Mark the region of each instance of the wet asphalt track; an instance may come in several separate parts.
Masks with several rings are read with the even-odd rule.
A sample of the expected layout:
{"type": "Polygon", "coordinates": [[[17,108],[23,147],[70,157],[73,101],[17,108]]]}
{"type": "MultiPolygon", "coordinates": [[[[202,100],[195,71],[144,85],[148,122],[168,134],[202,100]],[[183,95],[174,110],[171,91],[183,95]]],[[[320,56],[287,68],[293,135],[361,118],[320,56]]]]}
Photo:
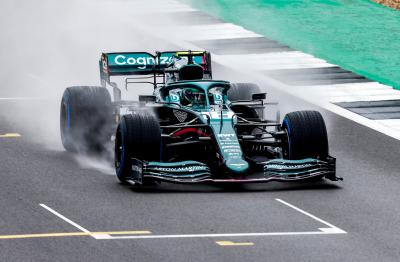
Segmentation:
{"type": "MultiPolygon", "coordinates": [[[[44,100],[0,100],[0,134],[19,133],[21,137],[14,138],[0,137],[0,173],[2,180],[0,184],[0,261],[286,261],[398,261],[399,254],[400,197],[399,193],[400,183],[398,158],[400,142],[343,118],[322,110],[328,126],[331,152],[337,159],[338,175],[344,177],[344,182],[294,183],[289,184],[275,183],[237,187],[220,187],[204,185],[191,186],[168,184],[163,184],[154,189],[139,192],[118,183],[112,171],[110,162],[67,153],[61,148],[56,126],[59,97],[55,96],[44,100]],[[346,232],[346,234],[319,234],[328,226],[317,219],[322,220],[346,232]],[[310,217],[277,200],[278,198],[315,216],[310,217]],[[234,233],[267,233],[262,236],[225,236],[234,233]],[[141,239],[116,239],[128,236],[146,236],[155,238],[141,239]],[[107,232],[93,237],[83,233],[82,228],[91,232],[107,232]],[[43,204],[62,215],[63,219],[38,204],[43,204]],[[229,246],[220,246],[219,241],[233,241],[229,246]]],[[[263,86],[271,95],[273,100],[280,100],[283,112],[301,109],[315,109],[313,106],[268,87],[263,86]]],[[[245,75],[214,65],[216,78],[248,81],[245,75]]],[[[15,89],[0,89],[1,97],[13,97],[23,95],[36,96],[34,92],[21,92],[16,85],[15,89]]],[[[40,72],[46,72],[47,65],[40,68],[40,72]]]]}
{"type": "MultiPolygon", "coordinates": [[[[83,259],[89,261],[308,261],[397,261],[399,233],[399,198],[398,190],[400,186],[398,152],[399,142],[327,112],[323,112],[328,122],[331,152],[338,160],[338,175],[346,179],[340,183],[287,184],[275,183],[229,188],[202,185],[194,186],[163,184],[153,190],[135,191],[118,183],[111,169],[78,164],[76,155],[40,144],[40,138],[32,142],[33,135],[17,129],[20,125],[19,120],[2,117],[0,133],[17,132],[21,134],[21,138],[0,138],[0,165],[2,180],[0,187],[0,205],[2,212],[0,218],[0,236],[26,234],[82,232],[80,230],[41,207],[41,203],[53,209],[91,232],[150,231],[152,235],[168,235],[285,232],[289,235],[270,236],[166,238],[144,239],[95,239],[89,236],[69,236],[11,239],[0,239],[0,261],[77,261],[83,259]],[[281,199],[347,232],[347,234],[305,235],[292,235],[291,232],[316,232],[325,225],[275,200],[281,199]],[[215,241],[232,241],[236,243],[248,243],[250,246],[220,246],[215,241]]],[[[10,110],[20,102],[4,102],[0,102],[0,110],[10,110]]],[[[307,108],[313,107],[288,98],[290,104],[296,103],[296,107],[307,108]]],[[[29,101],[32,111],[36,110],[38,101],[29,101]]]]}

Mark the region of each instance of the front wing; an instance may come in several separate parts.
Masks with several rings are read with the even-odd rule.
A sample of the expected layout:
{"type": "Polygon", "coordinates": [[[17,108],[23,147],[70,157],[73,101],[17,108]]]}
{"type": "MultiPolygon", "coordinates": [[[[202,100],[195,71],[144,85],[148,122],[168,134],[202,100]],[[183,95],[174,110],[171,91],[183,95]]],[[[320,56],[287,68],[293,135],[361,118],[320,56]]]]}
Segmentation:
{"type": "Polygon", "coordinates": [[[130,180],[135,183],[142,184],[144,180],[149,179],[174,183],[185,183],[189,184],[198,183],[263,183],[273,181],[302,181],[314,178],[326,178],[333,181],[343,180],[336,176],[335,158],[328,157],[326,161],[319,160],[310,158],[301,160],[293,160],[277,159],[266,161],[264,164],[263,172],[259,172],[252,174],[246,173],[240,176],[222,178],[213,175],[210,169],[206,164],[196,161],[168,162],[170,163],[160,162],[147,162],[136,159],[132,159],[132,176],[130,180]]]}

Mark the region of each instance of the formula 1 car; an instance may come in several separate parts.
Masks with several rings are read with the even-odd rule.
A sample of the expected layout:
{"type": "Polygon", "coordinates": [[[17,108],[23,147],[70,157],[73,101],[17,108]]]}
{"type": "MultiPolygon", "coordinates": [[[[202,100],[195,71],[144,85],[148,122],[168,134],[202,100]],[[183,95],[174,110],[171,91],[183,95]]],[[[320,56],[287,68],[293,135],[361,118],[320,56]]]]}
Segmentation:
{"type": "Polygon", "coordinates": [[[266,95],[257,85],[248,83],[231,83],[219,80],[212,80],[211,57],[209,52],[202,51],[158,52],[154,55],[146,52],[114,53],[103,53],[99,62],[100,69],[101,87],[76,86],[67,88],[64,93],[61,104],[61,136],[64,147],[70,151],[95,151],[104,149],[110,140],[115,142],[115,169],[119,181],[140,186],[162,182],[187,183],[215,182],[228,183],[250,183],[276,181],[292,181],[328,179],[334,181],[341,179],[335,175],[335,158],[329,155],[326,126],[320,113],[315,111],[300,111],[289,113],[285,116],[282,123],[263,119],[266,95]],[[140,84],[151,84],[154,88],[153,95],[139,96],[138,101],[121,100],[121,90],[116,83],[110,80],[112,76],[125,76],[125,88],[140,84]],[[113,102],[109,93],[113,93],[113,102]]]}

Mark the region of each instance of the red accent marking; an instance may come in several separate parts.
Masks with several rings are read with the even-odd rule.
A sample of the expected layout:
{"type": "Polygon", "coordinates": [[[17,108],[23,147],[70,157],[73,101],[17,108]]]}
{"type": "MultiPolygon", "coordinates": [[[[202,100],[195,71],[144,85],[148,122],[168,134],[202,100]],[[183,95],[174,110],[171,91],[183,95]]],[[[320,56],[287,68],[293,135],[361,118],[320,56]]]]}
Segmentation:
{"type": "Polygon", "coordinates": [[[195,133],[199,135],[200,136],[204,137],[208,137],[210,136],[206,133],[205,133],[199,129],[195,128],[187,128],[180,130],[176,132],[171,136],[175,137],[180,136],[184,134],[191,133],[195,133]]]}
{"type": "Polygon", "coordinates": [[[202,62],[203,66],[202,64],[203,70],[207,70],[206,65],[206,63],[205,58],[206,54],[207,53],[203,54],[202,58],[202,62]]]}

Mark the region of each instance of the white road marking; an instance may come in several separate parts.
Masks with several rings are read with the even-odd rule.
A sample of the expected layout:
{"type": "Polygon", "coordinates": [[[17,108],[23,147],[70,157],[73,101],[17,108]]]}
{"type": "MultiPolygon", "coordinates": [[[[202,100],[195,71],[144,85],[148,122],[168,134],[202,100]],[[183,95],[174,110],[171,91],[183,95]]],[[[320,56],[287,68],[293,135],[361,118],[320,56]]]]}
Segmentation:
{"type": "Polygon", "coordinates": [[[279,202],[323,224],[328,227],[317,228],[320,230],[318,231],[289,232],[272,232],[250,233],[226,233],[204,234],[180,234],[158,235],[131,236],[120,236],[102,235],[101,237],[97,237],[97,239],[107,240],[120,239],[156,239],[197,238],[210,238],[249,237],[255,237],[278,236],[289,236],[312,235],[320,235],[343,234],[347,234],[347,232],[335,226],[330,223],[307,212],[287,202],[280,199],[275,199],[279,202]]]}
{"type": "Polygon", "coordinates": [[[229,23],[220,23],[216,24],[203,25],[185,26],[176,27],[176,31],[179,33],[180,37],[184,37],[185,39],[190,41],[195,40],[206,40],[227,39],[240,38],[259,37],[263,37],[263,36],[254,32],[247,30],[240,26],[229,23]]]}
{"type": "MultiPolygon", "coordinates": [[[[146,230],[134,231],[123,231],[103,232],[90,232],[90,231],[64,216],[53,209],[44,204],[38,204],[42,207],[56,216],[85,233],[87,234],[81,234],[82,235],[87,235],[92,237],[96,239],[107,239],[111,237],[110,233],[111,234],[118,234],[116,235],[123,234],[151,234],[151,231],[146,230]]],[[[74,235],[74,234],[79,235],[79,234],[73,233],[60,233],[61,236],[74,235]]]]}
{"type": "Polygon", "coordinates": [[[385,126],[387,126],[398,130],[399,132],[400,130],[400,119],[389,119],[385,120],[375,120],[385,126]]]}
{"type": "Polygon", "coordinates": [[[183,12],[198,11],[187,5],[185,5],[176,1],[172,1],[164,0],[162,2],[158,1],[155,2],[150,0],[139,1],[139,0],[133,1],[111,1],[104,6],[109,6],[111,10],[118,10],[125,13],[132,15],[131,10],[140,10],[140,13],[144,13],[144,12],[156,14],[159,13],[168,13],[183,12]]]}
{"type": "MultiPolygon", "coordinates": [[[[369,89],[368,87],[364,89],[358,89],[355,93],[351,88],[348,90],[337,90],[325,93],[330,96],[328,97],[334,97],[349,96],[358,97],[360,100],[358,101],[367,101],[374,100],[374,98],[379,97],[391,96],[392,97],[397,97],[397,99],[400,99],[400,93],[395,90],[391,89],[369,89]],[[362,100],[363,99],[368,99],[366,100],[362,100]]],[[[382,99],[375,99],[377,101],[382,99]]]]}
{"type": "Polygon", "coordinates": [[[331,91],[336,91],[334,90],[342,91],[346,91],[350,90],[356,92],[359,90],[366,90],[364,89],[373,90],[380,90],[384,89],[387,90],[392,90],[394,89],[390,87],[376,82],[365,82],[363,83],[350,83],[338,84],[334,84],[327,86],[323,86],[324,90],[331,91]]]}
{"type": "Polygon", "coordinates": [[[343,102],[370,101],[394,100],[400,99],[400,92],[388,86],[375,82],[369,82],[367,83],[355,83],[347,84],[321,85],[317,85],[310,87],[303,87],[309,89],[310,92],[316,93],[320,93],[320,96],[324,97],[332,103],[343,102]]]}
{"type": "Polygon", "coordinates": [[[43,98],[31,97],[0,97],[0,101],[6,101],[21,100],[39,100],[43,98]]]}
{"type": "Polygon", "coordinates": [[[347,232],[329,223],[322,219],[315,216],[287,202],[280,199],[275,199],[279,202],[301,213],[329,227],[330,228],[318,228],[322,231],[328,233],[339,233],[346,234],[347,232]]]}
{"type": "Polygon", "coordinates": [[[16,239],[37,238],[44,238],[65,237],[90,236],[97,236],[101,237],[105,235],[123,235],[130,234],[128,235],[137,234],[151,234],[151,232],[142,230],[143,231],[121,231],[99,232],[63,232],[49,233],[27,234],[4,235],[0,235],[0,240],[7,239],[16,239]]]}
{"type": "MultiPolygon", "coordinates": [[[[288,232],[272,232],[250,233],[226,233],[204,234],[179,234],[157,235],[138,235],[116,236],[111,235],[106,232],[102,233],[91,234],[90,231],[64,216],[58,212],[44,204],[38,204],[42,207],[56,216],[60,218],[66,222],[92,237],[98,240],[132,239],[154,239],[199,238],[213,238],[236,237],[255,237],[278,236],[289,236],[312,235],[321,235],[342,234],[346,234],[347,232],[295,206],[287,202],[280,199],[275,199],[285,205],[317,221],[329,227],[327,228],[319,228],[318,227],[319,231],[288,232]]],[[[143,234],[148,234],[152,232],[148,231],[142,231],[137,231],[138,233],[143,234]]]]}
{"type": "MultiPolygon", "coordinates": [[[[60,218],[71,225],[82,231],[86,233],[90,233],[90,231],[83,227],[71,220],[61,214],[49,207],[44,204],[38,204],[42,207],[50,212],[56,216],[60,218]]],[[[93,235],[92,237],[94,237],[93,235]]]]}
{"type": "MultiPolygon", "coordinates": [[[[331,103],[346,102],[350,102],[369,101],[376,101],[395,100],[400,100],[400,96],[396,94],[386,94],[388,95],[362,96],[353,95],[351,96],[346,96],[330,97],[329,100],[331,103]]],[[[375,120],[371,120],[369,121],[373,121],[375,120]]],[[[354,119],[351,120],[355,121],[354,119]]]]}
{"type": "Polygon", "coordinates": [[[210,234],[189,234],[167,235],[157,235],[135,236],[109,236],[106,238],[101,238],[105,240],[120,239],[159,239],[182,238],[209,238],[232,237],[253,237],[276,236],[288,236],[311,235],[323,235],[340,234],[344,234],[347,232],[338,231],[328,228],[330,229],[318,231],[292,232],[276,232],[254,233],[232,233],[210,234]]]}
{"type": "Polygon", "coordinates": [[[319,59],[307,54],[297,51],[285,51],[283,52],[278,52],[259,54],[252,54],[230,55],[220,55],[220,59],[221,58],[225,60],[230,64],[239,65],[244,68],[250,68],[255,71],[268,70],[293,69],[315,68],[328,67],[333,67],[334,65],[326,62],[325,60],[319,59]]]}

